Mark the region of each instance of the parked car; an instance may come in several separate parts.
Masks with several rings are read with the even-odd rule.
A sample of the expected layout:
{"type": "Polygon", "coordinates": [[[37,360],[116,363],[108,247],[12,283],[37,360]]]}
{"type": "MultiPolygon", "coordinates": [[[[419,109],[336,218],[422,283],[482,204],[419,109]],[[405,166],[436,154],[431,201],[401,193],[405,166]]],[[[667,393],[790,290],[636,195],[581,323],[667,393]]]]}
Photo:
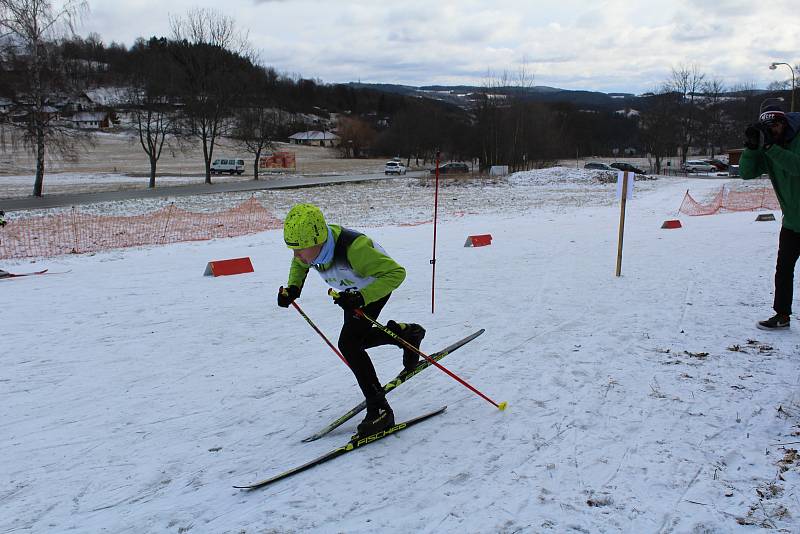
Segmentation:
{"type": "Polygon", "coordinates": [[[242,175],[245,169],[245,164],[243,159],[215,159],[210,166],[210,170],[211,174],[219,174],[228,173],[232,175],[235,174],[242,175]]]}
{"type": "Polygon", "coordinates": [[[402,175],[406,175],[406,167],[401,162],[394,160],[386,162],[384,169],[385,175],[393,174],[402,175]]]}
{"type": "Polygon", "coordinates": [[[701,173],[716,172],[716,167],[704,161],[700,160],[687,160],[683,166],[683,170],[688,173],[701,173]]]}
{"type": "Polygon", "coordinates": [[[619,169],[613,167],[607,164],[598,162],[590,162],[585,164],[584,169],[604,170],[609,171],[617,172],[619,169]]]}
{"type": "Polygon", "coordinates": [[[646,174],[646,172],[637,167],[636,167],[629,163],[625,162],[615,162],[609,165],[616,169],[624,171],[632,172],[636,174],[640,174],[642,175],[646,174]]]}
{"type": "Polygon", "coordinates": [[[726,163],[720,160],[716,159],[708,159],[706,160],[702,160],[705,162],[712,165],[719,171],[727,171],[729,167],[730,166],[726,163]]]}
{"type": "MultiPolygon", "coordinates": [[[[451,162],[439,166],[439,174],[454,174],[459,173],[463,174],[469,172],[469,168],[467,164],[463,163],[455,163],[451,162]]],[[[431,175],[437,173],[435,168],[430,171],[431,175]]]]}

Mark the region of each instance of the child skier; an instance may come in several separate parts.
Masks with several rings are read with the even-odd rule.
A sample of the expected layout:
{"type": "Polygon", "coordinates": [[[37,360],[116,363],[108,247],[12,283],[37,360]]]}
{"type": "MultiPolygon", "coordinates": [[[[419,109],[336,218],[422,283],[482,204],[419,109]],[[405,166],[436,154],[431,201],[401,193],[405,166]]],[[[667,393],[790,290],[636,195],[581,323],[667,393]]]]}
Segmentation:
{"type": "MultiPolygon", "coordinates": [[[[402,345],[366,320],[353,314],[355,309],[361,309],[371,318],[376,319],[392,293],[405,279],[405,270],[390,257],[382,247],[363,234],[334,224],[328,225],[320,209],[311,204],[297,204],[288,213],[284,222],[284,239],[287,247],[293,250],[287,286],[278,291],[278,306],[287,307],[300,296],[309,268],[316,269],[324,281],[339,293],[333,301],[344,310],[344,322],[338,341],[338,346],[353,372],[366,400],[366,416],[356,429],[360,436],[370,435],[395,425],[393,412],[385,398],[384,391],[366,349],[387,344],[402,345]]],[[[417,324],[406,324],[388,320],[387,328],[418,349],[426,330],[417,324]]],[[[419,354],[404,347],[403,354],[403,374],[412,371],[419,362],[419,354]]]]}

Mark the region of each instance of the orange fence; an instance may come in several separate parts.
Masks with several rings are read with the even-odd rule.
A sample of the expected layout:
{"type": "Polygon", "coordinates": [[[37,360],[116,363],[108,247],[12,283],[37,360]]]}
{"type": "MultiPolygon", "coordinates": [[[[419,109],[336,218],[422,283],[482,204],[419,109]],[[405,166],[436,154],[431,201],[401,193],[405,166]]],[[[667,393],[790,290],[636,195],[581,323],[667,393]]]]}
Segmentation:
{"type": "Polygon", "coordinates": [[[680,212],[691,216],[715,214],[722,210],[735,211],[749,211],[761,209],[776,210],[780,208],[777,198],[772,187],[764,187],[755,189],[737,190],[731,190],[724,185],[713,198],[710,203],[705,205],[698,202],[691,196],[687,190],[679,210],[680,212]]]}
{"type": "Polygon", "coordinates": [[[239,236],[282,227],[282,221],[273,217],[256,199],[252,198],[233,208],[219,213],[201,213],[185,211],[171,204],[163,209],[137,216],[101,216],[82,213],[73,207],[71,212],[59,215],[13,220],[0,229],[0,259],[53,256],[71,253],[86,253],[117,248],[213,239],[239,236]]]}
{"type": "Polygon", "coordinates": [[[259,160],[259,169],[296,169],[296,156],[294,152],[280,151],[282,152],[275,152],[268,156],[262,156],[259,160]]]}

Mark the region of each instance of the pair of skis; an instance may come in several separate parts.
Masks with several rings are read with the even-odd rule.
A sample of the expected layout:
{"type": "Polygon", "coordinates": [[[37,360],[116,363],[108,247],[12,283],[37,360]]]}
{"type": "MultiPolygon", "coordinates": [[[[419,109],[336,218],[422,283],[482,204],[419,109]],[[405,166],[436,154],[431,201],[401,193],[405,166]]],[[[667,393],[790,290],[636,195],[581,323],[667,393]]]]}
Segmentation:
{"type": "MultiPolygon", "coordinates": [[[[354,436],[348,443],[306,463],[264,480],[247,485],[235,486],[235,488],[251,490],[261,488],[280,480],[301,472],[357,449],[363,446],[403,430],[418,423],[440,414],[446,410],[447,405],[436,410],[397,424],[389,428],[368,436],[354,436]]],[[[321,438],[359,413],[366,407],[366,403],[363,401],[353,408],[318,432],[301,441],[308,442],[321,438]]],[[[402,373],[383,386],[386,394],[432,365],[428,360],[422,360],[416,368],[411,373],[402,373]]],[[[432,360],[438,361],[459,348],[481,335],[486,330],[480,329],[474,333],[429,356],[432,360]]]]}
{"type": "Polygon", "coordinates": [[[38,271],[23,273],[12,273],[5,271],[0,271],[0,279],[13,278],[17,278],[31,276],[49,274],[64,274],[70,271],[58,272],[49,272],[49,269],[46,269],[38,271]]]}
{"type": "Polygon", "coordinates": [[[0,272],[0,279],[7,278],[16,278],[28,276],[47,274],[48,269],[44,269],[44,270],[32,272],[24,273],[12,273],[4,271],[0,272]]]}

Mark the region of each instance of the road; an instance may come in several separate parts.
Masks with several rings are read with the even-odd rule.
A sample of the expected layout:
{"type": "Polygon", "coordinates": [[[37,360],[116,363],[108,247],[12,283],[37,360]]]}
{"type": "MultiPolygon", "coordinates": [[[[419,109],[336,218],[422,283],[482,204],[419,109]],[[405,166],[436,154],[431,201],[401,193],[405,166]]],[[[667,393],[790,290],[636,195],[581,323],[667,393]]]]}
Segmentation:
{"type": "MultiPolygon", "coordinates": [[[[165,187],[134,189],[89,193],[63,194],[46,195],[42,197],[34,197],[0,198],[0,209],[7,212],[23,210],[62,207],[141,198],[155,198],[249,191],[282,189],[308,187],[312,186],[386,179],[395,176],[385,176],[382,172],[350,176],[301,176],[276,179],[240,181],[212,184],[200,183],[165,187]]],[[[408,177],[423,175],[424,172],[408,173],[408,177]]]]}

